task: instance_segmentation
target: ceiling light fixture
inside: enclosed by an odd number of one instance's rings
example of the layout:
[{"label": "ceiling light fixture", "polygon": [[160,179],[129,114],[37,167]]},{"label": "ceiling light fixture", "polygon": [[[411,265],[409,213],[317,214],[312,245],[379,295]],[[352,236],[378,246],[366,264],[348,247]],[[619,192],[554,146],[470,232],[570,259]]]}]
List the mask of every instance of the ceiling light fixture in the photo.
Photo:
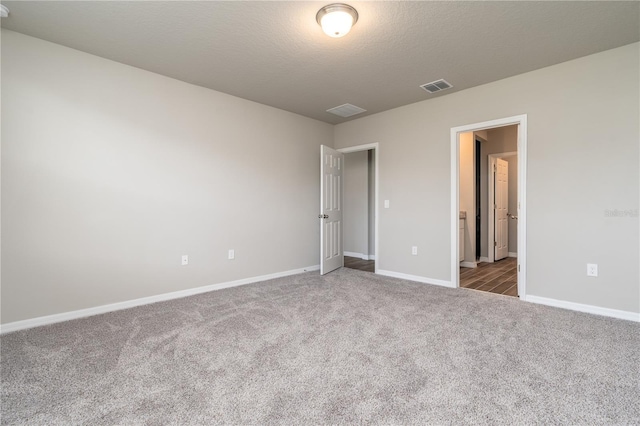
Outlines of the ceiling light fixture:
[{"label": "ceiling light fixture", "polygon": [[358,14],[355,8],[345,4],[336,3],[325,6],[319,10],[316,16],[317,21],[327,35],[334,38],[341,37],[347,34],[358,19]]},{"label": "ceiling light fixture", "polygon": [[9,15],[9,9],[4,5],[0,5],[0,17],[3,18],[7,18]]}]

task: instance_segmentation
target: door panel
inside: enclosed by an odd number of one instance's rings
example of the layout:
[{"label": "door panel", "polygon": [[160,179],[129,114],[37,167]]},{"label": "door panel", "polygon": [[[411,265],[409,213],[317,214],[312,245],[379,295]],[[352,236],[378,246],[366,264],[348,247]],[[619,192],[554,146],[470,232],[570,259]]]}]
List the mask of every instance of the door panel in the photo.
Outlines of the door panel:
[{"label": "door panel", "polygon": [[321,146],[321,212],[320,216],[321,226],[320,251],[321,255],[320,266],[320,271],[323,275],[343,266],[342,229],[342,180],[344,157],[342,153],[325,146]]},{"label": "door panel", "polygon": [[496,161],[496,167],[494,175],[494,184],[495,212],[494,216],[495,224],[495,237],[494,242],[495,254],[494,258],[496,261],[507,257],[508,255],[508,166],[508,162],[498,158]]}]

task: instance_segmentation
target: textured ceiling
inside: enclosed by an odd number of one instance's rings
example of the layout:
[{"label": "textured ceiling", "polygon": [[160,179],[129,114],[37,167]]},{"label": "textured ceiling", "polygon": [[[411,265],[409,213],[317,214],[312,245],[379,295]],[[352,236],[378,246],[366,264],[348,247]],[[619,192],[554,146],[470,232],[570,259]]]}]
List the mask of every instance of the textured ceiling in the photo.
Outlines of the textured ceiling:
[{"label": "textured ceiling", "polygon": [[[157,73],[334,124],[471,87],[638,41],[640,37],[640,2],[436,2],[426,1],[348,2],[359,11],[359,20],[348,35],[339,39],[327,38],[314,20],[318,9],[332,2],[213,1],[191,2],[122,1],[114,2],[75,1],[59,2],[3,1],[11,10],[10,18],[2,19],[3,27]],[[324,110],[349,102],[366,109],[366,113],[347,119],[328,114]],[[417,86],[440,78],[448,80],[454,88],[432,96]]]}]

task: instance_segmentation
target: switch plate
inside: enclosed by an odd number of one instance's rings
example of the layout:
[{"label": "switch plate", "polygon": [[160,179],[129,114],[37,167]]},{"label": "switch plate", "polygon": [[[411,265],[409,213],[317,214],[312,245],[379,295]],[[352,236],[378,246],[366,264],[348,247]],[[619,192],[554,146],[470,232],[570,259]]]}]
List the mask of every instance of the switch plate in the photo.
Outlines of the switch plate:
[{"label": "switch plate", "polygon": [[188,265],[189,261],[188,259],[188,255],[183,255],[181,259],[181,265],[184,266]]},{"label": "switch plate", "polygon": [[587,276],[591,276],[596,277],[598,276],[598,265],[596,264],[587,264]]},{"label": "switch plate", "polygon": [[384,200],[384,208],[387,209],[390,207],[390,200]]},{"label": "switch plate", "polygon": [[231,260],[235,259],[235,251],[234,249],[230,249],[229,251],[228,249],[228,259]]},{"label": "switch plate", "polygon": [[412,255],[417,255],[418,253],[418,247],[416,246],[412,246],[412,251],[411,249]]}]

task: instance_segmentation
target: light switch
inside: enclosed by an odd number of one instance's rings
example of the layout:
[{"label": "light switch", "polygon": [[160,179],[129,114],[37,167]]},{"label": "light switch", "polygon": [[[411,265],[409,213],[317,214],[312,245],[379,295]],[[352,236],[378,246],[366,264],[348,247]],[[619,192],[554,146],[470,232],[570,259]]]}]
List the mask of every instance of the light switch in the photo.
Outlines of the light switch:
[{"label": "light switch", "polygon": [[388,209],[390,206],[390,201],[388,200],[384,200],[384,208]]}]

